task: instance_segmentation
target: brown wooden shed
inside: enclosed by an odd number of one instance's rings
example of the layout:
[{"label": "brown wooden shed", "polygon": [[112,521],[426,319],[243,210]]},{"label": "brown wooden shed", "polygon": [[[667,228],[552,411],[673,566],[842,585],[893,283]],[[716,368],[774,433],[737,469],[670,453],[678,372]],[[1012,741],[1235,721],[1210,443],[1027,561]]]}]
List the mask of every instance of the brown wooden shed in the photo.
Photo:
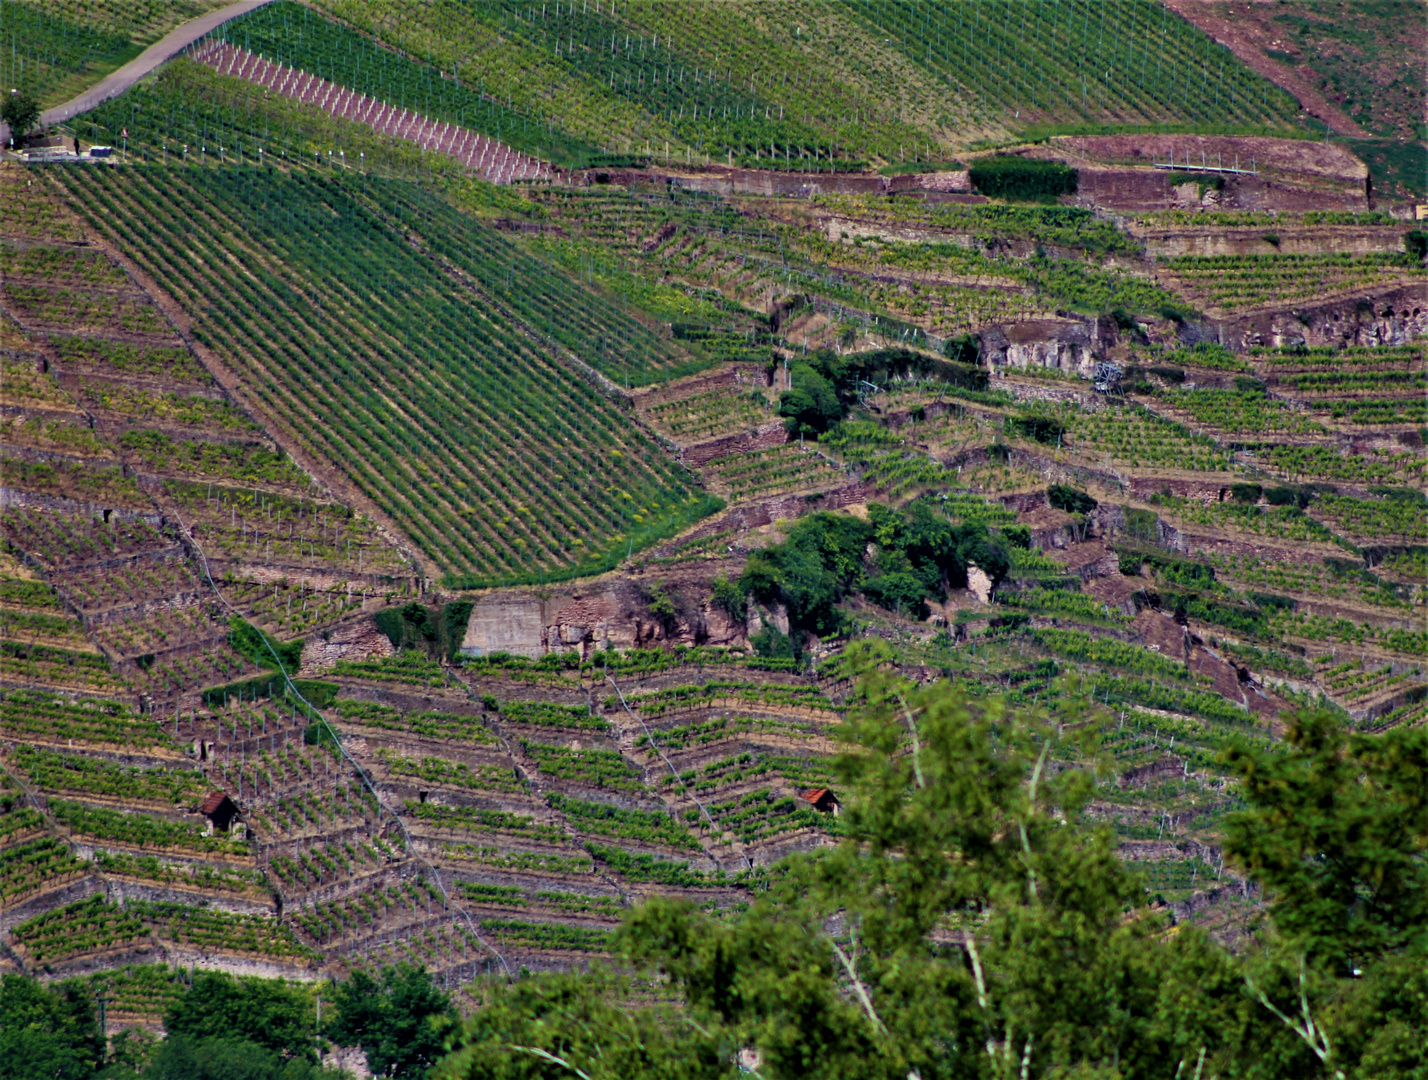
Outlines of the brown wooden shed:
[{"label": "brown wooden shed", "polygon": [[225,792],[216,791],[209,794],[200,805],[199,811],[209,819],[212,824],[214,832],[228,832],[234,820],[241,816],[238,806]]}]

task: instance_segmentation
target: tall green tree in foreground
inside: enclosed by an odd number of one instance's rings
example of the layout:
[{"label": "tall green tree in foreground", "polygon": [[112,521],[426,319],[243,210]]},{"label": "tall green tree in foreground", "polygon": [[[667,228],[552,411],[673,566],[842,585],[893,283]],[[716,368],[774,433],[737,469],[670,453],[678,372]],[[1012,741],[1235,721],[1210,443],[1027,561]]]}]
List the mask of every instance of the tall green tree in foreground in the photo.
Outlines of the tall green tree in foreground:
[{"label": "tall green tree in foreground", "polygon": [[15,974],[6,974],[0,981],[0,1080],[86,1080],[103,1059],[103,1043],[95,1015],[93,1000],[73,988],[57,991],[42,986],[34,980]]},{"label": "tall green tree in foreground", "polygon": [[337,1017],[326,1032],[337,1044],[361,1046],[373,1075],[394,1077],[398,1080],[420,1080],[442,1055],[450,1031],[458,1019],[449,998],[437,988],[425,970],[405,963],[384,969],[376,979],[365,972],[356,972],[337,989]]},{"label": "tall green tree in foreground", "polygon": [[744,912],[720,918],[680,899],[650,900],[627,918],[619,943],[645,981],[631,986],[607,973],[534,978],[489,990],[453,1053],[432,1075],[457,1080],[564,1078],[838,1077],[853,1080],[1056,1077],[1133,1078],[1428,1077],[1428,971],[1423,940],[1424,800],[1428,785],[1428,731],[1375,738],[1345,735],[1321,715],[1298,716],[1283,748],[1229,752],[1249,806],[1230,826],[1228,850],[1267,892],[1271,917],[1233,953],[1190,925],[1175,926],[1148,908],[1136,874],[1116,857],[1114,837],[1083,814],[1097,784],[1088,708],[1071,688],[1056,712],[1016,709],[945,683],[920,687],[885,670],[886,655],[871,647],[856,655],[865,673],[845,730],[843,839],[833,851],[790,858]]}]

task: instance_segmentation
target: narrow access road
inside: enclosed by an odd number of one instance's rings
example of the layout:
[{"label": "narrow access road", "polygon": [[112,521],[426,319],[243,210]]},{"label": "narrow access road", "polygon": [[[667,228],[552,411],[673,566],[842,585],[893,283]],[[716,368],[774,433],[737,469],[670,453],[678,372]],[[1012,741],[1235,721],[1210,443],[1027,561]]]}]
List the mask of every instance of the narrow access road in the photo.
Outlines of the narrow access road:
[{"label": "narrow access road", "polygon": [[[63,122],[91,110],[103,102],[124,92],[136,81],[220,25],[267,3],[272,0],[237,0],[239,1],[209,12],[179,26],[131,61],[105,77],[97,84],[71,100],[42,112],[41,125],[48,126]],[[10,135],[8,126],[0,122],[0,145],[8,144]]]}]

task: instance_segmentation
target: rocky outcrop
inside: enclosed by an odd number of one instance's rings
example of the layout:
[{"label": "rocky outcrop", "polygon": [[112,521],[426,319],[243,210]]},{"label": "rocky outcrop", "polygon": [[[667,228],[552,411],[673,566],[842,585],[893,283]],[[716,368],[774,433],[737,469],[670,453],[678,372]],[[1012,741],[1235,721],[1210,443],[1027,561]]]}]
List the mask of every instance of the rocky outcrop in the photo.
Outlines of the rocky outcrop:
[{"label": "rocky outcrop", "polygon": [[1094,374],[1098,353],[1103,347],[1104,334],[1099,320],[1039,320],[986,328],[982,334],[983,355],[991,371],[1036,368],[1058,370],[1090,379]]},{"label": "rocky outcrop", "polygon": [[584,657],[601,648],[643,648],[654,644],[719,645],[743,644],[747,638],[744,623],[735,621],[709,599],[715,570],[704,568],[663,575],[654,573],[543,594],[532,590],[503,590],[476,599],[461,647],[462,655],[478,656],[501,652],[535,658],[551,652],[579,651]]},{"label": "rocky outcrop", "polygon": [[1428,336],[1428,291],[1421,283],[1299,306],[1287,311],[1271,311],[1225,321],[1226,340],[1236,340],[1244,347],[1259,345],[1280,347],[1307,346],[1401,346]]}]

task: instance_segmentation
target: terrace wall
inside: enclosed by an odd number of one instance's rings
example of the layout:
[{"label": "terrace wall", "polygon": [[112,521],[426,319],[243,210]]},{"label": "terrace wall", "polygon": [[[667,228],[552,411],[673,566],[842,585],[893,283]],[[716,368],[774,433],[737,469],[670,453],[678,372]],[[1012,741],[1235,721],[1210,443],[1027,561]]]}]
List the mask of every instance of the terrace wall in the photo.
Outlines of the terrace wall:
[{"label": "terrace wall", "polygon": [[1224,340],[1237,342],[1242,349],[1255,345],[1288,346],[1336,346],[1340,345],[1399,346],[1428,336],[1428,293],[1422,285],[1415,284],[1364,295],[1345,297],[1318,304],[1307,305],[1289,311],[1263,312],[1223,321],[1221,330]]},{"label": "terrace wall", "polygon": [[16,905],[0,911],[0,936],[7,935],[13,927],[33,918],[105,890],[105,882],[96,874],[91,874],[81,879],[66,884],[60,888],[35,896]]},{"label": "terrace wall", "polygon": [[1404,227],[1395,226],[1340,227],[1331,229],[1275,226],[1272,231],[1279,243],[1274,244],[1264,238],[1270,231],[1263,227],[1239,228],[1215,228],[1215,215],[1206,215],[1204,232],[1192,229],[1136,230],[1135,234],[1145,239],[1148,254],[1158,257],[1237,255],[1322,254],[1327,250],[1356,255],[1403,252]]},{"label": "terrace wall", "polygon": [[[1362,180],[1355,185],[1343,182],[1328,186],[1301,187],[1263,176],[1226,175],[1223,191],[1207,193],[1197,204],[1226,210],[1277,211],[1342,210],[1365,211],[1371,208],[1366,184]],[[1065,161],[1079,170],[1078,193],[1069,200],[1074,204],[1126,211],[1149,211],[1186,208],[1186,193],[1170,186],[1167,171],[1144,167],[1096,165],[1068,157]]]},{"label": "terrace wall", "polygon": [[109,899],[122,904],[132,901],[176,903],[200,906],[210,909],[245,915],[270,915],[274,913],[274,905],[271,900],[264,901],[221,890],[194,888],[187,889],[170,887],[135,879],[105,876]]},{"label": "terrace wall", "polygon": [[108,520],[142,520],[156,527],[161,527],[164,523],[162,515],[149,509],[138,509],[35,493],[7,486],[0,486],[0,508],[17,507]]},{"label": "terrace wall", "polygon": [[684,465],[697,469],[712,460],[736,454],[749,453],[781,445],[789,441],[783,420],[775,420],[762,425],[751,431],[738,433],[684,447],[680,456]]},{"label": "terrace wall", "polygon": [[[970,177],[965,170],[888,176],[839,173],[813,173],[731,168],[717,165],[697,171],[669,172],[661,170],[631,170],[608,172],[610,183],[628,186],[657,184],[687,190],[728,195],[735,194],[804,198],[822,194],[931,194],[971,196]],[[592,174],[587,173],[580,176],[588,185]]]}]

